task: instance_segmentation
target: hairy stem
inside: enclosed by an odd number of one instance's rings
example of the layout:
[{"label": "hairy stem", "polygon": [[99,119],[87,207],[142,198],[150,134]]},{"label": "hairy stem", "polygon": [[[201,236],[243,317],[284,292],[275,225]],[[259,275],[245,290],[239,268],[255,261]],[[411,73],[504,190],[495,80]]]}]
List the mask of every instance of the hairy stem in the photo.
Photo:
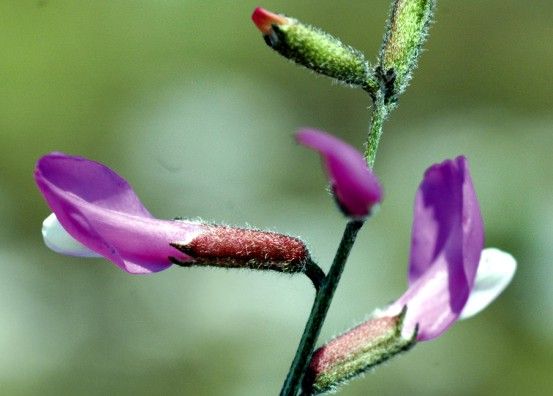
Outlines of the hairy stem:
[{"label": "hairy stem", "polygon": [[382,135],[383,125],[388,113],[388,109],[385,103],[384,93],[379,90],[373,102],[373,110],[370,123],[369,133],[364,155],[368,165],[372,169],[374,165],[379,144]]}]

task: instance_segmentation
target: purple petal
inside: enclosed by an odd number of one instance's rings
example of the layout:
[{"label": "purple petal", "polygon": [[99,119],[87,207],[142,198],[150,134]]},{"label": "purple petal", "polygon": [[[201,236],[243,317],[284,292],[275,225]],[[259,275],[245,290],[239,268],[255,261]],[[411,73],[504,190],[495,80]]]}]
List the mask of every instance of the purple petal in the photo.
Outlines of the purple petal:
[{"label": "purple petal", "polygon": [[465,305],[473,285],[484,241],[483,224],[467,161],[463,156],[433,166],[428,169],[416,195],[409,272],[409,289],[394,305],[396,310],[407,304],[407,314],[405,320],[405,327],[412,328],[419,324],[418,340],[427,340],[437,337],[456,321]]},{"label": "purple petal", "polygon": [[107,258],[126,271],[132,273],[148,273],[160,271],[171,266],[168,256],[173,256],[182,261],[191,259],[170,246],[170,242],[188,242],[203,231],[203,227],[199,224],[191,222],[157,220],[144,208],[129,184],[112,170],[97,162],[60,153],[51,153],[38,160],[34,175],[36,183],[61,224],[70,235],[89,249]]},{"label": "purple petal", "polygon": [[356,149],[337,138],[324,132],[311,129],[303,129],[295,135],[299,143],[318,151],[323,158],[331,185],[338,201],[348,216],[357,217],[364,217],[370,214],[371,208],[382,200],[382,191],[377,178],[368,167],[364,158]]},{"label": "purple petal", "polygon": [[104,208],[142,217],[153,217],[142,204],[126,180],[121,177],[112,170],[101,164],[81,157],[71,156],[61,153],[51,153],[38,160],[36,171],[51,184],[64,191],[72,194],[100,208]]}]

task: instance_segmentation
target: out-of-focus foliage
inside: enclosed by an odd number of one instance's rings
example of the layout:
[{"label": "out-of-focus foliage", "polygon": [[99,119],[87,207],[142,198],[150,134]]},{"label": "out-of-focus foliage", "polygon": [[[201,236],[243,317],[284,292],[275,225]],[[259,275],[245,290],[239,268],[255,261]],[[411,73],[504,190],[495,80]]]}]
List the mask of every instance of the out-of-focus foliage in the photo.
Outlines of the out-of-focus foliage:
[{"label": "out-of-focus foliage", "polygon": [[[129,276],[106,261],[61,257],[43,247],[40,234],[41,221],[49,212],[32,181],[33,164],[40,155],[56,149],[102,161],[127,177],[152,213],[165,218],[181,215],[240,225],[248,224],[303,236],[323,267],[327,268],[345,222],[324,192],[324,175],[312,154],[293,144],[292,133],[302,125],[330,131],[361,147],[367,129],[369,97],[361,91],[338,86],[285,62],[268,49],[249,18],[255,5],[286,13],[331,32],[375,59],[388,10],[388,1],[284,1],[250,2],[166,0],[117,1],[7,0],[0,2],[0,313],[0,393],[8,395],[111,394],[276,395],[289,366],[313,298],[308,279],[277,274],[176,268],[148,277]],[[413,196],[424,169],[430,164],[463,153],[469,158],[487,229],[487,244],[509,251],[519,260],[519,271],[507,292],[484,313],[458,325],[435,342],[421,344],[412,351],[344,389],[343,395],[490,395],[548,394],[552,390],[553,322],[553,191],[552,128],[553,2],[441,0],[438,5],[435,24],[413,81],[387,124],[375,167],[387,192],[379,214],[364,228],[345,273],[322,334],[324,340],[361,320],[373,308],[391,301],[404,289]]]}]

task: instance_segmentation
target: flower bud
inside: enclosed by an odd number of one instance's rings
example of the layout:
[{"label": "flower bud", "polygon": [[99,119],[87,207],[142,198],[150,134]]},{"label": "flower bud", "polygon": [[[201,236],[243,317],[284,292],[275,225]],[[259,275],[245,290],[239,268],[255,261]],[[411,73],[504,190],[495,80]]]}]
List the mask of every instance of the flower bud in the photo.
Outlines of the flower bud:
[{"label": "flower bud", "polygon": [[359,375],[390,358],[412,347],[415,342],[414,338],[406,339],[401,336],[402,321],[405,313],[405,309],[400,315],[376,318],[371,319],[330,341],[315,351],[312,358],[302,386],[305,394],[318,394],[334,390],[338,386]]},{"label": "flower bud", "polygon": [[336,79],[344,83],[361,86],[370,92],[374,91],[376,84],[371,74],[369,65],[360,51],[344,44],[337,38],[315,27],[302,23],[295,19],[272,13],[258,6],[252,14],[252,20],[263,34],[266,43],[273,49],[292,61],[316,72]]},{"label": "flower bud", "polygon": [[385,96],[387,102],[396,100],[398,95],[404,91],[408,84],[420,53],[421,47],[425,40],[435,4],[435,0],[394,0],[379,58],[379,64],[377,71],[386,90]]},{"label": "flower bud", "polygon": [[348,144],[333,136],[324,132],[312,129],[302,129],[296,135],[298,142],[303,145],[319,152],[324,162],[333,194],[339,207],[346,216],[356,219],[363,219],[371,214],[375,206],[379,204],[382,199],[382,189],[378,179],[369,168],[361,153]]}]

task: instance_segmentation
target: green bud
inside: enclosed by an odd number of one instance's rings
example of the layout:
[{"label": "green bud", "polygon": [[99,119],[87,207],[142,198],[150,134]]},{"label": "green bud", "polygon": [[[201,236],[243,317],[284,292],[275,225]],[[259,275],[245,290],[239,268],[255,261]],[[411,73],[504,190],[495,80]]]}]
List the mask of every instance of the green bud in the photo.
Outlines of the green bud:
[{"label": "green bud", "polygon": [[395,0],[391,11],[379,58],[379,65],[376,71],[385,88],[386,103],[396,101],[398,95],[404,91],[410,81],[412,72],[415,67],[431,21],[436,0]]},{"label": "green bud", "polygon": [[373,318],[335,338],[314,352],[313,356],[303,382],[303,390],[306,395],[314,395],[336,390],[337,387],[394,356],[411,348],[415,343],[416,332],[412,337],[407,339],[401,336],[402,325],[406,310],[404,309],[400,315],[392,317]]},{"label": "green bud", "polygon": [[276,51],[285,57],[307,68],[345,83],[362,87],[371,93],[376,90],[377,84],[372,75],[371,69],[363,54],[359,51],[343,43],[337,38],[315,27],[302,23],[295,19],[272,13],[261,8],[256,8],[252,16],[253,21],[262,33],[267,44]]}]

